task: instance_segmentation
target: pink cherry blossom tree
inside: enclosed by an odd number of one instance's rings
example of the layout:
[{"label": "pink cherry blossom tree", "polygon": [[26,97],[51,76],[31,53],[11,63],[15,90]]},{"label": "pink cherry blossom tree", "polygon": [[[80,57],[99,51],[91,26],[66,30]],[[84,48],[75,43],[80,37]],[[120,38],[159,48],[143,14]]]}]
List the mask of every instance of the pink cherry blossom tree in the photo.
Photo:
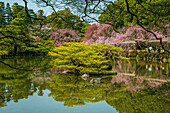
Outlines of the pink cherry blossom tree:
[{"label": "pink cherry blossom tree", "polygon": [[75,30],[69,29],[61,29],[55,28],[51,33],[51,38],[49,39],[54,40],[55,43],[59,46],[63,44],[63,42],[72,42],[79,41],[79,37]]},{"label": "pink cherry blossom tree", "polygon": [[[93,25],[87,27],[87,30],[85,32],[85,36],[82,40],[83,43],[88,44],[104,43],[107,44],[120,45],[121,41],[122,42],[130,41],[136,39],[139,45],[140,45],[140,41],[147,40],[153,40],[155,39],[154,35],[148,32],[147,32],[143,29],[140,26],[136,25],[135,26],[131,24],[129,26],[119,29],[120,32],[117,32],[113,30],[112,26],[107,24],[103,24],[97,25],[93,24]],[[165,40],[170,39],[170,36],[168,35],[166,36],[162,33],[158,31],[153,31],[157,36],[158,38],[162,38],[162,40]]]}]

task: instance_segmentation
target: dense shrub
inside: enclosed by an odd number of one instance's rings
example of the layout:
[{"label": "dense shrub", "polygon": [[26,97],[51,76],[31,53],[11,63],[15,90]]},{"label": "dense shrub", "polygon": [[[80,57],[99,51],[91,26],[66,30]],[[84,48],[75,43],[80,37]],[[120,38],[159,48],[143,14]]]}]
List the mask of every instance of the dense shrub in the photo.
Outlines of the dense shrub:
[{"label": "dense shrub", "polygon": [[108,70],[110,65],[110,60],[106,58],[105,50],[111,50],[115,53],[119,52],[123,52],[123,49],[116,47],[112,45],[98,44],[88,46],[82,43],[78,42],[66,42],[65,41],[64,46],[62,46],[54,48],[52,52],[48,52],[50,53],[48,54],[57,58],[52,62],[56,67],[61,68],[66,68],[70,71],[74,72],[75,73],[102,73],[103,70]]}]

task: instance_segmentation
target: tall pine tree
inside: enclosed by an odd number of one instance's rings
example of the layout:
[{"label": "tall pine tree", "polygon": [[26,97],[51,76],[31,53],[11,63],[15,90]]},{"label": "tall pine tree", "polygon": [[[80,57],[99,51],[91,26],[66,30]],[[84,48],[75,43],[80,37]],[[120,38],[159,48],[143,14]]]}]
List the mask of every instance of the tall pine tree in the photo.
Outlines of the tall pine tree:
[{"label": "tall pine tree", "polygon": [[6,6],[6,23],[9,24],[10,24],[13,19],[12,15],[12,11],[9,3],[7,3]]},{"label": "tall pine tree", "polygon": [[4,27],[6,23],[5,20],[5,7],[4,2],[0,2],[0,27]]},{"label": "tall pine tree", "polygon": [[12,6],[12,10],[13,18],[16,18],[19,12],[23,10],[24,8],[25,7],[17,4],[19,3],[14,3]]}]

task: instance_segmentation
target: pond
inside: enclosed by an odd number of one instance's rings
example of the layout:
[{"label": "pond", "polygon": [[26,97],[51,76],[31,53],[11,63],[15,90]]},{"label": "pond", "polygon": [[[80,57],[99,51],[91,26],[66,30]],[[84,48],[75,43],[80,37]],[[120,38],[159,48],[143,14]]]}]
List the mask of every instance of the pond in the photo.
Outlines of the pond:
[{"label": "pond", "polygon": [[[59,69],[52,66],[52,59],[48,57],[33,56],[33,57],[28,56],[26,57],[16,57],[4,58],[0,60],[0,113],[137,113],[135,112],[144,113],[168,113],[170,110],[170,97],[169,93],[170,89],[169,79],[170,81],[169,70],[170,63],[154,62],[150,62],[131,60],[133,61],[116,60],[112,62],[112,70],[117,70],[117,75],[98,76],[91,76],[87,79],[83,79],[79,76],[66,74],[60,74],[65,69]],[[95,84],[91,84],[90,81],[93,78],[101,78],[101,83]]]}]

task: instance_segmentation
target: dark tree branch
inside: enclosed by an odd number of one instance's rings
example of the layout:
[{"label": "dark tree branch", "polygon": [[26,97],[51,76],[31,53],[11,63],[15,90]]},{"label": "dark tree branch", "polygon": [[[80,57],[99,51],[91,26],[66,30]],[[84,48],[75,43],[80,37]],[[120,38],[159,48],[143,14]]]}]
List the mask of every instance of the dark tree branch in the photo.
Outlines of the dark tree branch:
[{"label": "dark tree branch", "polygon": [[5,38],[12,38],[12,36],[8,35],[2,37],[0,37],[0,41],[1,40]]},{"label": "dark tree branch", "polygon": [[33,69],[31,70],[26,69],[22,68],[18,68],[10,65],[2,61],[0,61],[0,63],[1,63],[8,66],[9,67],[15,69],[27,71],[33,71]]},{"label": "dark tree branch", "polygon": [[25,2],[25,10],[28,17],[32,19],[37,20],[43,21],[43,19],[31,17],[29,14],[27,4],[28,2],[26,0],[22,0]]},{"label": "dark tree branch", "polygon": [[95,10],[98,5],[99,5],[101,1],[99,0],[98,2],[94,7],[92,12],[93,14]]},{"label": "dark tree branch", "polygon": [[88,17],[91,19],[95,20],[96,22],[100,22],[98,20],[92,17],[87,14],[88,2],[88,0],[85,0],[86,4],[84,10],[84,14],[86,15],[82,16],[83,21],[84,21],[86,20],[83,18]]},{"label": "dark tree branch", "polygon": [[29,3],[25,0],[23,0],[25,4],[25,11],[28,17],[32,19],[40,21],[40,29],[41,29],[43,25],[42,26],[43,19],[39,18],[35,18],[30,16],[28,10],[27,3]]}]

